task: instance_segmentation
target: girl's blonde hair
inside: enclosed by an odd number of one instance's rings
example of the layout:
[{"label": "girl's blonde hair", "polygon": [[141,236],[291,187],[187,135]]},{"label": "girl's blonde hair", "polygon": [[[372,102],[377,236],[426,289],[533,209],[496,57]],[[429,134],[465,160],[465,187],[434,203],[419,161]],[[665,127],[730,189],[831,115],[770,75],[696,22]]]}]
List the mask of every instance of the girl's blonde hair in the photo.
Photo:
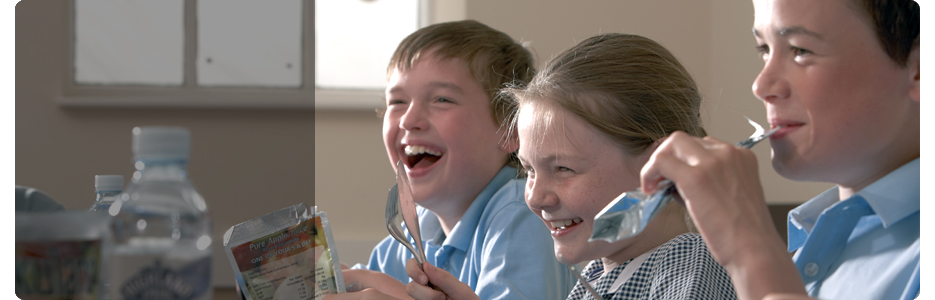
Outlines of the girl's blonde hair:
[{"label": "girl's blonde hair", "polygon": [[[702,137],[707,134],[701,125],[700,114],[701,97],[695,82],[687,71],[669,51],[654,41],[638,35],[612,33],[592,37],[561,53],[546,64],[527,86],[516,86],[500,91],[508,96],[503,99],[516,99],[519,108],[529,104],[541,104],[564,109],[579,117],[620,145],[628,155],[637,156],[644,153],[655,143],[677,130],[686,132],[694,136]],[[514,114],[510,128],[516,128],[516,118]],[[692,223],[688,220],[689,228],[693,228]]]},{"label": "girl's blonde hair", "polygon": [[687,71],[667,49],[652,40],[638,35],[612,33],[592,37],[563,52],[548,62],[530,82],[527,87],[516,86],[500,91],[517,101],[520,106],[533,101],[547,101],[580,117],[618,143],[631,154],[641,154],[655,142],[678,130],[686,132],[694,136],[702,137],[707,134],[701,125],[700,112],[701,97],[695,82]]}]

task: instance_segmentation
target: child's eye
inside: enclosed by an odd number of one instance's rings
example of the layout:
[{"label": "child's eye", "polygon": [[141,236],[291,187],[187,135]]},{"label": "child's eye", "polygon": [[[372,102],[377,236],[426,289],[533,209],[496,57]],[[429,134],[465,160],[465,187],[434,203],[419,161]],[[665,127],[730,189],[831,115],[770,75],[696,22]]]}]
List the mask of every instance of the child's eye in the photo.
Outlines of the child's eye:
[{"label": "child's eye", "polygon": [[791,47],[791,50],[795,56],[801,56],[811,54],[812,52],[808,50],[802,48],[796,47]]},{"label": "child's eye", "polygon": [[404,100],[396,99],[395,100],[391,100],[387,101],[387,105],[392,105],[405,104],[405,102]]},{"label": "child's eye", "polygon": [[764,44],[756,47],[756,49],[760,56],[765,59],[766,57],[769,53],[769,46]]},{"label": "child's eye", "polygon": [[523,171],[525,172],[527,178],[530,179],[535,179],[535,171],[533,168],[527,167],[523,167]]},{"label": "child's eye", "polygon": [[570,172],[574,172],[574,170],[570,169],[570,168],[562,166],[559,166],[555,169],[559,172],[566,171]]},{"label": "child's eye", "polygon": [[454,103],[454,101],[448,98],[444,97],[439,97],[435,100],[438,102],[443,103]]}]

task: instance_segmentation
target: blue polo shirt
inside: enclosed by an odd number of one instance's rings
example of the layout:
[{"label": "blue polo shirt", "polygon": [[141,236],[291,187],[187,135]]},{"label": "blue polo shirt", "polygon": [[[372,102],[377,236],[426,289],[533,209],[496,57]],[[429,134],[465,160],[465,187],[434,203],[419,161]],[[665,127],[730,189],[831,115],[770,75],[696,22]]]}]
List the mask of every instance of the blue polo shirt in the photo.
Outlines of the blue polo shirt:
[{"label": "blue polo shirt", "polygon": [[[481,299],[565,299],[576,282],[573,274],[555,258],[552,238],[547,227],[526,205],[524,199],[525,179],[516,178],[517,170],[511,167],[504,167],[476,198],[459,221],[453,228],[449,236],[445,236],[438,219],[431,211],[418,206],[419,222],[428,263],[447,271],[471,287]],[[389,235],[378,244],[372,253],[368,265],[362,267],[388,274],[404,283],[411,281],[405,270],[405,263],[414,256],[406,248]],[[412,241],[410,234],[406,230],[406,236]]]},{"label": "blue polo shirt", "polygon": [[[872,210],[872,214],[861,217],[843,246],[840,256],[834,261],[826,261],[800,254],[807,251],[798,251],[793,259],[801,266],[800,274],[807,283],[806,288],[810,296],[823,299],[913,299],[919,294],[920,249],[920,160],[918,158],[893,171],[855,194],[863,198]],[[789,251],[801,250],[810,234],[816,234],[813,230],[817,221],[830,207],[839,202],[838,187],[834,187],[791,211],[788,217]]]}]

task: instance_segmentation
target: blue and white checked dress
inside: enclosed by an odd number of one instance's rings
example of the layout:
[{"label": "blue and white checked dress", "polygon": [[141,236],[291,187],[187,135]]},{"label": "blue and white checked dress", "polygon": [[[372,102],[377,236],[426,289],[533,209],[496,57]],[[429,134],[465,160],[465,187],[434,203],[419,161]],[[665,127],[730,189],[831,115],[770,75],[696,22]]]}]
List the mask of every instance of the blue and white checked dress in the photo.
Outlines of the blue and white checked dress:
[{"label": "blue and white checked dress", "polygon": [[[608,291],[630,260],[605,274],[602,261],[598,259],[591,262],[582,270],[582,275],[605,300],[618,299],[737,299],[736,293],[729,275],[712,257],[700,235],[693,233],[687,233],[676,237],[657,248],[633,274],[631,278],[620,286],[617,291]],[[567,300],[594,299],[579,282],[568,296]]]}]

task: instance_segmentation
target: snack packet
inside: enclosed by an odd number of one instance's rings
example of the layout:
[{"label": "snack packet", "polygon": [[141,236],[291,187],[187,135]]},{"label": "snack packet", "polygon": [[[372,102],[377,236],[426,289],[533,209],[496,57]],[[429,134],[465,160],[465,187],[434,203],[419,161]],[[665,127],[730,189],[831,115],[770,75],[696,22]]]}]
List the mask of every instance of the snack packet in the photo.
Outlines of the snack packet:
[{"label": "snack packet", "polygon": [[105,267],[102,258],[108,255],[110,243],[110,225],[111,216],[104,212],[75,211],[38,212],[17,212],[15,218],[15,293],[19,299],[100,299],[106,284]]},{"label": "snack packet", "polygon": [[303,202],[231,227],[225,234],[224,241],[225,249],[234,271],[237,282],[246,299],[251,300],[296,299],[321,299],[325,295],[345,292],[340,264],[334,264],[338,259],[326,212],[317,212],[314,206],[310,211]]}]

